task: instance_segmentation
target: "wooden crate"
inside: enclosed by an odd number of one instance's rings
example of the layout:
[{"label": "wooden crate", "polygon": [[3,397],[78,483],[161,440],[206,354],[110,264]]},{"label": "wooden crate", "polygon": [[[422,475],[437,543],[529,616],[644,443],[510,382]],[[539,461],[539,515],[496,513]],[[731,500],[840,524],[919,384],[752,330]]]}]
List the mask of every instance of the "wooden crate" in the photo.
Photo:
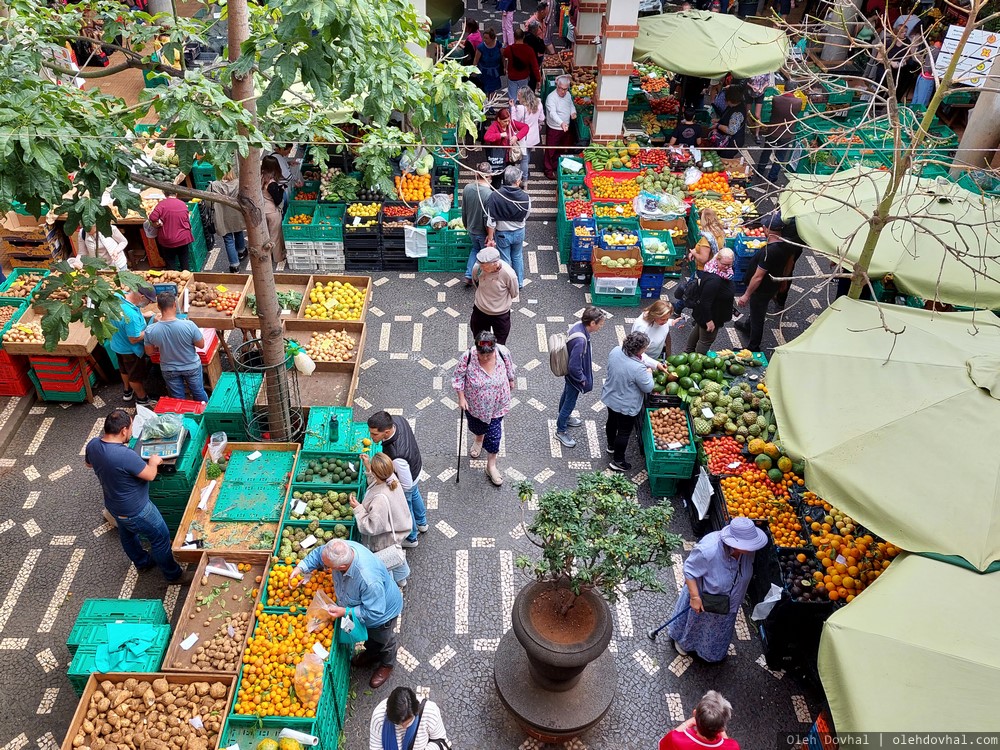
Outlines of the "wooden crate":
[{"label": "wooden crate", "polygon": [[[158,673],[124,673],[94,674],[90,676],[70,724],[60,750],[74,750],[73,741],[86,716],[91,698],[98,689],[102,681],[107,680],[118,682],[133,678],[142,681],[152,682],[157,679],[163,678],[173,685],[187,685],[198,682],[222,682],[228,686],[225,715],[230,714],[236,691],[236,676],[231,674],[203,672],[189,674],[156,672]],[[211,750],[218,750],[222,733],[221,729],[216,742],[210,746]]]},{"label": "wooden crate", "polygon": [[[97,339],[82,322],[74,322],[69,324],[69,332],[67,338],[59,343],[53,351],[46,350],[42,344],[6,342],[2,349],[11,355],[20,355],[82,357],[88,357],[98,345]],[[19,325],[28,325],[32,323],[41,323],[41,316],[35,308],[29,307],[24,313],[19,321]]]},{"label": "wooden crate", "polygon": [[366,323],[357,321],[289,320],[284,320],[283,325],[285,333],[285,338],[298,342],[304,349],[312,337],[312,332],[343,331],[349,334],[354,343],[353,358],[346,362],[316,362],[316,372],[325,372],[353,373],[362,359],[364,347]]},{"label": "wooden crate", "polygon": [[[209,627],[204,627],[204,613],[196,612],[203,577],[210,558],[217,556],[209,552],[203,552],[171,640],[164,657],[162,669],[166,672],[205,674],[210,672],[194,668],[190,662],[190,651],[183,650],[180,644],[194,632],[200,635],[193,649],[210,641],[220,624],[213,621]],[[250,571],[245,573],[243,582],[215,575],[210,581],[211,586],[217,579],[221,582],[230,581],[230,591],[235,585],[248,590],[256,588],[257,596],[234,601],[230,596],[220,595],[228,600],[223,603],[232,614],[251,613],[246,636],[237,645],[241,656],[253,631],[256,618],[256,606],[261,600],[271,559],[269,551],[257,552],[234,552],[217,555],[232,563],[249,563],[252,567]],[[238,657],[233,671],[225,670],[225,674],[237,675],[242,663]],[[176,661],[182,662],[182,666],[173,666]],[[261,577],[260,584],[255,581],[257,576]]]},{"label": "wooden crate", "polygon": [[[200,327],[221,330],[231,330],[235,328],[234,315],[228,315],[213,308],[192,306],[188,303],[187,307],[184,311],[189,319]],[[249,276],[242,274],[214,273],[193,273],[191,281],[207,283],[212,287],[223,286],[228,291],[238,291],[244,298],[249,282]],[[188,301],[186,294],[181,297],[182,304]]]},{"label": "wooden crate", "polygon": [[[211,522],[221,484],[217,482],[208,499],[205,510],[199,510],[198,505],[201,500],[201,491],[211,483],[204,474],[210,457],[206,456],[203,460],[194,486],[172,544],[173,555],[180,562],[198,564],[203,550],[210,553],[227,554],[245,552],[265,552],[272,555],[276,544],[280,522],[269,523],[245,522]],[[298,452],[300,445],[293,443],[230,442],[226,451]],[[195,538],[205,539],[205,546],[186,548],[186,537],[194,522],[204,530],[194,534]],[[275,537],[270,547],[259,547],[262,532],[271,531]],[[229,544],[231,538],[237,538],[239,543]],[[281,515],[286,514],[283,506]]]},{"label": "wooden crate", "polygon": [[[294,291],[303,293],[303,301],[297,310],[293,310],[287,315],[283,314],[283,320],[301,317],[302,310],[308,303],[308,292],[312,287],[312,276],[308,274],[278,274],[274,275],[275,283],[277,292],[288,291]],[[249,310],[246,303],[246,295],[255,294],[252,275],[243,296],[234,314],[235,327],[242,329],[255,331],[259,329],[259,322],[257,316],[252,314]]]},{"label": "wooden crate", "polygon": [[[350,283],[357,288],[364,289],[365,295],[364,302],[359,320],[364,321],[366,317],[371,298],[372,285],[370,276],[321,275],[317,274],[311,277],[308,289],[310,292],[316,284],[339,281],[343,283]],[[308,304],[307,298],[306,298],[297,318],[301,319]]]}]

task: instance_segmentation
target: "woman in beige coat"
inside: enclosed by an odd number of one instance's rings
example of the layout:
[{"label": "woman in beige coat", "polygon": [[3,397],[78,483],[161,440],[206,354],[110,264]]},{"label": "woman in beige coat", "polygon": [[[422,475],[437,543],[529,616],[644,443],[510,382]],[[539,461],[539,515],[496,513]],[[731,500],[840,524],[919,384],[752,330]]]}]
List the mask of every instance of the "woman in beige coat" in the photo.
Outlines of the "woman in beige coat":
[{"label": "woman in beige coat", "polygon": [[[370,459],[367,491],[361,504],[352,495],[351,504],[357,525],[366,546],[374,552],[387,548],[402,541],[412,530],[412,519],[401,484],[396,477],[392,460],[385,453],[378,453]],[[390,569],[394,579],[401,588],[405,586],[410,570],[405,558],[403,563]]]}]

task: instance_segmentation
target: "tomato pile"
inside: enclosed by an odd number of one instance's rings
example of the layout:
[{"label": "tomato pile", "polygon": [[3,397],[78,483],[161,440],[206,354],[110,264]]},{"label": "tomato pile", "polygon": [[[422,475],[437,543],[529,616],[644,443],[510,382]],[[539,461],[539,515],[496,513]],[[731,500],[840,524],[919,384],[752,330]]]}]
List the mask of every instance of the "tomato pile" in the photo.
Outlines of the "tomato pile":
[{"label": "tomato pile", "polygon": [[301,191],[295,194],[295,200],[299,200],[308,201],[316,200],[318,194],[314,191],[307,192],[305,191]]},{"label": "tomato pile", "polygon": [[703,446],[708,459],[708,466],[709,472],[715,475],[738,474],[751,467],[742,455],[742,445],[729,435],[724,437],[708,438],[704,440]]},{"label": "tomato pile", "polygon": [[399,205],[383,205],[383,215],[386,217],[412,217],[415,213],[415,208],[411,206]]},{"label": "tomato pile", "polygon": [[671,96],[666,97],[650,99],[650,105],[653,112],[657,114],[677,114],[680,109],[680,104],[678,100]]},{"label": "tomato pile", "polygon": [[588,217],[592,216],[592,207],[589,201],[584,201],[575,200],[566,202],[565,209],[567,220],[584,217]]},{"label": "tomato pile", "polygon": [[644,149],[640,151],[640,161],[642,164],[661,167],[667,165],[668,161],[668,156],[664,150],[656,149]]},{"label": "tomato pile", "polygon": [[218,295],[209,305],[215,309],[228,315],[232,315],[238,305],[241,295],[237,292],[226,292]]}]

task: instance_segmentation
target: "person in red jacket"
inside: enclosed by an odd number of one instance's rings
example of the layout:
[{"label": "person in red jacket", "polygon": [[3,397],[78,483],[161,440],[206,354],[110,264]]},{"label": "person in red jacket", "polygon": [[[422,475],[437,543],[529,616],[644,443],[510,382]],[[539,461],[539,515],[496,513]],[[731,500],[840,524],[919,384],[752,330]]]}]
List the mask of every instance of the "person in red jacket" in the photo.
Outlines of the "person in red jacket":
[{"label": "person in red jacket", "polygon": [[484,144],[494,147],[488,151],[488,160],[490,164],[493,180],[493,187],[498,188],[505,166],[514,163],[520,165],[520,158],[515,162],[510,161],[510,148],[513,143],[523,140],[529,134],[529,126],[525,123],[513,120],[509,109],[501,109],[497,115],[496,119],[487,129],[484,135]]},{"label": "person in red jacket", "polygon": [[173,269],[176,262],[179,271],[190,270],[190,245],[194,239],[190,222],[188,206],[174,194],[167,192],[164,200],[160,201],[148,216],[148,221],[157,227],[156,241],[161,255],[168,269]]},{"label": "person in red jacket", "polygon": [[714,690],[710,690],[701,698],[691,717],[662,738],[658,746],[659,750],[702,750],[709,748],[716,750],[739,750],[739,744],[726,734],[726,726],[732,714],[732,706],[723,696]]},{"label": "person in red jacket", "polygon": [[514,43],[504,48],[502,56],[505,63],[508,80],[508,96],[513,104],[517,101],[518,91],[522,88],[532,86],[531,81],[539,81],[541,77],[537,56],[531,46],[526,43],[524,30],[519,26],[513,30]]}]

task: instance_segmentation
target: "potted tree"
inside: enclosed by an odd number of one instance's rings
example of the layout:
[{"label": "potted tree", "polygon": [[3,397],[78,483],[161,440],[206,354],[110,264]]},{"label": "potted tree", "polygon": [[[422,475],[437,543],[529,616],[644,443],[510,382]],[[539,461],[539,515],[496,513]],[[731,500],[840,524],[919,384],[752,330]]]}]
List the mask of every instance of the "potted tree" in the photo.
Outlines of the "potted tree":
[{"label": "potted tree", "polygon": [[[542,551],[538,560],[519,555],[517,566],[534,574],[536,580],[523,588],[515,599],[512,616],[512,630],[527,655],[531,677],[539,687],[551,691],[567,691],[577,684],[586,666],[601,656],[612,638],[612,621],[609,603],[636,591],[664,591],[657,571],[671,565],[671,555],[682,543],[678,536],[667,531],[673,509],[667,500],[644,508],[637,501],[636,486],[625,476],[591,473],[580,475],[576,489],[549,491],[537,498],[538,510],[526,528],[527,538]],[[535,497],[531,482],[522,482],[517,489],[523,504]]]}]

